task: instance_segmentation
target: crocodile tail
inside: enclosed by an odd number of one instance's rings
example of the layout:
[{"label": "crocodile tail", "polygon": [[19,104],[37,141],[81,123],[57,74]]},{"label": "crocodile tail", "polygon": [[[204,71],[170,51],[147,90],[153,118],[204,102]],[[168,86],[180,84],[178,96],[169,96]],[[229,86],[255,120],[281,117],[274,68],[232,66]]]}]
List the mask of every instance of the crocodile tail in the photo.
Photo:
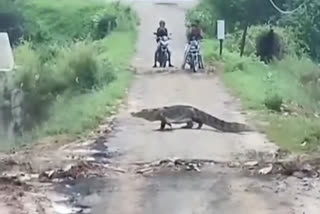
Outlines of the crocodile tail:
[{"label": "crocodile tail", "polygon": [[229,122],[222,120],[207,113],[199,110],[197,110],[197,114],[199,118],[202,122],[204,124],[222,131],[225,132],[238,132],[253,131],[253,129],[247,125],[242,123],[233,122]]}]

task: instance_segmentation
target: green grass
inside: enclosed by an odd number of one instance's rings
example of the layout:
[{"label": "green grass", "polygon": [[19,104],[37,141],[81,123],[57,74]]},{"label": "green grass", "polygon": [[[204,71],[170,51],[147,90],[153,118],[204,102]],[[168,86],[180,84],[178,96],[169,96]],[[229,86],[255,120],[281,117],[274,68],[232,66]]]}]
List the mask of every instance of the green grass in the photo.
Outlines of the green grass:
[{"label": "green grass", "polygon": [[[262,128],[267,134],[270,139],[275,142],[281,147],[295,151],[299,151],[313,149],[320,144],[319,139],[313,136],[320,132],[320,123],[319,119],[312,117],[307,118],[303,115],[293,116],[286,116],[282,113],[272,111],[266,107],[265,102],[267,99],[276,95],[282,98],[287,105],[293,103],[301,105],[304,111],[313,113],[320,111],[319,98],[313,91],[317,91],[320,87],[319,83],[315,83],[301,84],[301,77],[305,75],[312,76],[318,72],[316,64],[306,58],[299,59],[294,57],[289,57],[269,65],[266,65],[260,62],[254,57],[246,57],[240,58],[237,52],[231,52],[225,49],[222,59],[218,55],[218,45],[217,41],[211,40],[205,40],[203,45],[205,58],[206,62],[222,61],[224,65],[224,71],[221,77],[227,87],[231,88],[235,95],[240,97],[245,108],[258,112],[258,119],[266,121],[270,124]],[[300,143],[306,139],[310,142],[307,147],[301,147]]]},{"label": "green grass", "polygon": [[[60,0],[55,1],[47,0],[32,0],[25,2],[20,0],[14,5],[15,13],[25,18],[21,24],[27,33],[24,41],[14,48],[16,61],[19,66],[15,76],[12,80],[14,87],[20,87],[24,90],[26,97],[24,104],[24,123],[27,130],[23,139],[17,141],[29,142],[42,137],[64,134],[73,137],[84,134],[91,130],[106,117],[117,109],[119,102],[123,97],[132,77],[132,73],[127,69],[134,53],[137,33],[136,28],[139,21],[135,12],[128,6],[114,2],[107,2],[100,0],[72,0],[68,1]],[[115,25],[114,18],[116,18],[116,26],[110,27],[111,22]],[[8,147],[18,146],[13,144]],[[9,0],[3,0],[9,3]]]},{"label": "green grass", "polygon": [[37,130],[37,134],[41,136],[61,134],[80,135],[95,127],[100,121],[111,113],[115,111],[118,103],[117,101],[123,97],[132,77],[132,73],[126,70],[127,67],[134,52],[134,47],[136,38],[136,34],[135,30],[130,32],[115,32],[105,39],[98,42],[98,45],[103,51],[99,57],[105,58],[106,57],[117,67],[116,72],[116,80],[105,86],[101,89],[73,97],[66,95],[60,98],[54,105],[50,113],[52,115],[48,121]]},{"label": "green grass", "polygon": [[105,3],[101,1],[96,1],[90,0],[86,1],[80,0],[81,1],[73,0],[67,1],[61,0],[53,1],[43,0],[45,1],[31,0],[24,3],[22,13],[26,20],[29,33],[33,36],[32,38],[38,42],[47,42],[51,41],[60,42],[68,42],[70,39],[75,38],[86,37],[91,30],[92,30],[90,24],[92,21],[93,17],[98,11],[103,10]]},{"label": "green grass", "polygon": [[118,66],[122,67],[123,65],[127,66],[133,54],[135,49],[135,45],[137,36],[137,32],[134,30],[132,30],[128,32],[116,31],[114,32],[104,40],[102,40],[97,42],[98,46],[100,46],[99,51],[101,52],[100,57],[103,58],[107,58],[111,61]]},{"label": "green grass", "polygon": [[[319,145],[319,130],[320,124],[319,120],[302,117],[303,116],[293,117],[280,116],[277,114],[262,114],[261,119],[269,122],[269,125],[265,128],[267,136],[273,141],[275,142],[282,148],[288,149],[295,152],[303,152],[314,151]],[[304,147],[300,145],[306,140],[309,143]]]}]

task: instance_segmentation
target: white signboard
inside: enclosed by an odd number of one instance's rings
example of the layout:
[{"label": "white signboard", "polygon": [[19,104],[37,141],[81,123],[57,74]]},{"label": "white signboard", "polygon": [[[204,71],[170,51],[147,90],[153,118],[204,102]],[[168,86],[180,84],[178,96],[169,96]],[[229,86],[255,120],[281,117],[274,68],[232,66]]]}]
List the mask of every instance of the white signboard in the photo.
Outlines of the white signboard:
[{"label": "white signboard", "polygon": [[225,39],[225,21],[223,20],[217,20],[217,37],[220,41],[221,40]]},{"label": "white signboard", "polygon": [[8,34],[5,32],[0,32],[0,72],[2,71],[6,72],[7,71],[12,71],[14,67],[14,60],[12,51],[9,40]]}]

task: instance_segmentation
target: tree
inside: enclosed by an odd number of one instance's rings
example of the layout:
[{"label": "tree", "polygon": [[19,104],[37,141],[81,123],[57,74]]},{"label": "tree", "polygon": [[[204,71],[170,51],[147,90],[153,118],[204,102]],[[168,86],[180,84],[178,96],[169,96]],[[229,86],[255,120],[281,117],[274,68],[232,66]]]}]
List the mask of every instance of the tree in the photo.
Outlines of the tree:
[{"label": "tree", "polygon": [[[240,47],[240,56],[244,55],[243,54],[245,45],[247,30],[250,25],[265,23],[273,20],[280,16],[280,14],[274,8],[269,1],[253,0],[206,0],[210,3],[217,13],[219,18],[226,20],[227,25],[227,29],[230,33],[238,28],[243,28],[243,32],[242,41]],[[278,0],[277,3],[282,5],[287,1],[283,0]]]},{"label": "tree", "polygon": [[[205,0],[211,7],[213,12],[217,13],[217,17],[226,20],[227,26],[228,31],[231,32],[235,30],[239,27],[243,28],[248,22],[248,25],[261,24],[271,21],[280,17],[279,12],[272,6],[268,0],[209,0]],[[277,0],[277,5],[282,6],[286,3],[287,0]]]},{"label": "tree", "polygon": [[320,0],[293,0],[287,2],[286,7],[288,10],[296,8],[302,4],[306,5],[303,8],[289,15],[282,16],[278,23],[282,26],[293,26],[295,30],[295,34],[297,35],[298,39],[302,41],[301,47],[305,49],[313,59],[320,60],[320,9],[319,11],[320,5]]}]

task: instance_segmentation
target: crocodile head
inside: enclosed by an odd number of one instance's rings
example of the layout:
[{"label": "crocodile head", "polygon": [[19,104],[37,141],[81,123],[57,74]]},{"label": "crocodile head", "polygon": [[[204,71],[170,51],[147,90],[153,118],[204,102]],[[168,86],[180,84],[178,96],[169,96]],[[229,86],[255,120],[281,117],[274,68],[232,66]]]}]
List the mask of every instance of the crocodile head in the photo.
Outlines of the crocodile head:
[{"label": "crocodile head", "polygon": [[130,114],[134,117],[140,118],[150,121],[155,121],[159,120],[159,116],[160,112],[158,108],[154,108],[152,109],[143,109],[137,112],[131,112]]}]

